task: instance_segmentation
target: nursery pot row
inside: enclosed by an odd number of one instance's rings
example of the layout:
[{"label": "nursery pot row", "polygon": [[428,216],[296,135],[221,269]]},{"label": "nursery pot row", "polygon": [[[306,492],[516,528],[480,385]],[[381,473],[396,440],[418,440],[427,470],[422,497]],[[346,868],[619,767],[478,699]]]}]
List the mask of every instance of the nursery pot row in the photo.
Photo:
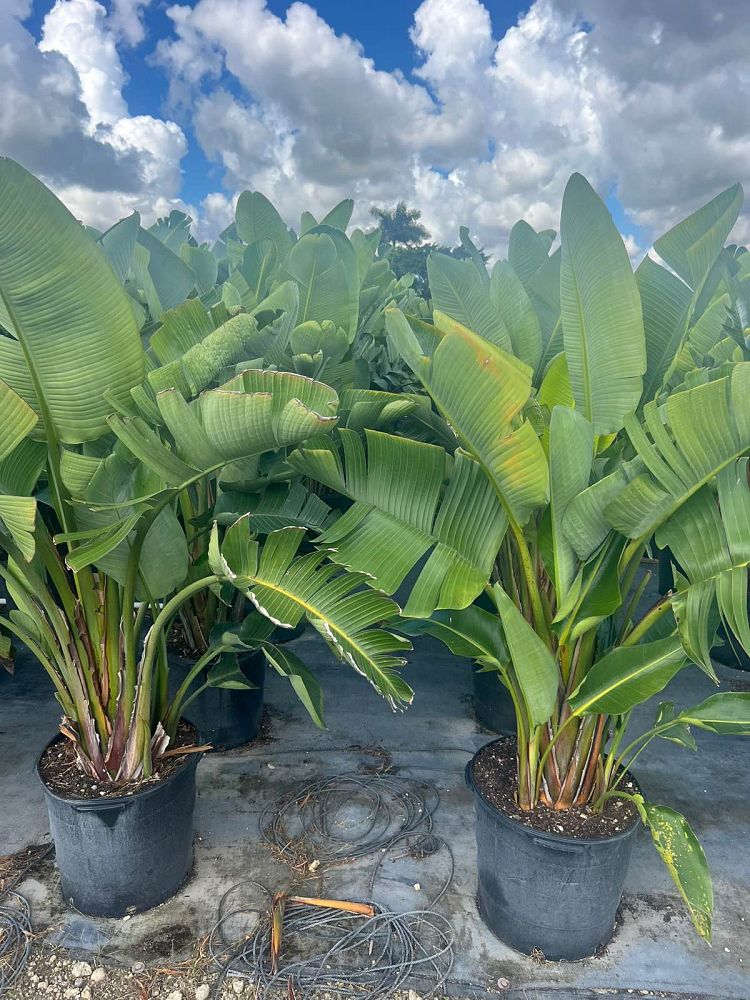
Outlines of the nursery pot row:
[{"label": "nursery pot row", "polygon": [[577,960],[593,955],[611,940],[635,838],[640,822],[619,833],[599,839],[580,839],[531,828],[505,815],[482,795],[474,779],[474,768],[481,749],[466,765],[466,782],[473,794],[475,807],[478,875],[478,907],[484,922],[497,937],[518,951],[529,955],[540,952],[549,960]]}]

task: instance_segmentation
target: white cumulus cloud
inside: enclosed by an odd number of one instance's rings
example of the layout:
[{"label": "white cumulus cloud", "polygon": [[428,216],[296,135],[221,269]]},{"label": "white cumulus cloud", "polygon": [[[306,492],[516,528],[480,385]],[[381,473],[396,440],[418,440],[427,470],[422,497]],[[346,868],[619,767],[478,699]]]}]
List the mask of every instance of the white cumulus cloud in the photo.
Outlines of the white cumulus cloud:
[{"label": "white cumulus cloud", "polygon": [[[359,40],[336,32],[310,3],[292,2],[280,17],[262,0],[199,0],[167,7],[170,28],[161,39],[147,35],[146,16],[153,0],[51,0],[38,44],[24,26],[31,0],[0,0],[0,148],[45,177],[85,220],[99,225],[137,206],[149,217],[180,204],[181,161],[187,151],[186,122],[207,159],[221,171],[221,187],[200,177],[209,192],[198,207],[201,232],[208,235],[227,221],[238,192],[247,187],[264,191],[294,225],[305,207],[320,214],[345,195],[356,198],[355,221],[366,222],[371,205],[391,206],[401,198],[422,210],[424,222],[438,241],[455,242],[459,225],[466,224],[485,247],[502,254],[512,222],[523,216],[537,228],[557,227],[562,190],[571,171],[581,170],[603,194],[615,193],[628,213],[623,225],[631,253],[732,182],[750,180],[750,33],[740,30],[747,0],[537,0],[521,7],[516,23],[501,33],[485,0],[425,0],[415,8],[411,29],[412,63],[392,72],[378,67]],[[130,113],[121,51],[133,46],[167,77],[171,121],[155,106],[148,115]],[[750,238],[750,215],[738,224],[737,238]]]}]

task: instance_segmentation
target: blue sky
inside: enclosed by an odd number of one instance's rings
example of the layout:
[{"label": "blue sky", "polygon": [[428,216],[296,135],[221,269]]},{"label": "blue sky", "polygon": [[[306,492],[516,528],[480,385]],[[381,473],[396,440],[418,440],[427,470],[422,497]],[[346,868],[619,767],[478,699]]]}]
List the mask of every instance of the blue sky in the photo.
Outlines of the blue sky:
[{"label": "blue sky", "polygon": [[[177,206],[191,212],[206,235],[228,220],[236,194],[247,186],[265,191],[293,224],[303,207],[322,212],[341,196],[354,195],[360,223],[372,204],[387,205],[402,197],[419,208],[436,238],[454,243],[459,224],[466,224],[484,245],[501,254],[512,222],[522,215],[538,228],[556,227],[563,184],[573,170],[584,172],[604,196],[634,258],[648,248],[654,236],[750,170],[750,127],[737,108],[746,106],[749,35],[734,30],[743,0],[687,5],[657,0],[537,0],[521,5],[494,0],[314,0],[309,4],[263,0],[91,0],[0,0],[0,29],[25,72],[6,70],[0,125],[0,152],[10,153],[44,177],[81,218],[100,226],[137,207],[147,219]],[[749,228],[743,216],[739,237]]]}]

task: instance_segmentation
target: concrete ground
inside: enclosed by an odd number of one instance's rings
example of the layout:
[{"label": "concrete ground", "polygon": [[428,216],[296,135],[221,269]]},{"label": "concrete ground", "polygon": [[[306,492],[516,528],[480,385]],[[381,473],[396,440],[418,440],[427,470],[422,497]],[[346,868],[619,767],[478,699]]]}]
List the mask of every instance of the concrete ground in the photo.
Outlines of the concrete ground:
[{"label": "concrete ground", "polygon": [[[536,962],[505,947],[485,928],[477,913],[473,806],[462,776],[467,759],[492,736],[478,726],[472,715],[470,666],[431,641],[421,641],[406,672],[416,697],[406,715],[394,714],[360,676],[334,660],[317,636],[305,635],[296,641],[295,650],[317,670],[326,694],[328,731],[314,729],[286,682],[272,673],[266,686],[271,738],[237,752],[206,756],[199,766],[194,876],[174,899],[147,913],[116,921],[91,920],[65,909],[51,862],[20,887],[32,902],[35,928],[50,927],[51,940],[84,957],[128,965],[134,962],[159,963],[186,958],[216,920],[219,899],[234,883],[253,877],[275,892],[291,886],[293,872],[271,854],[258,835],[258,817],[264,806],[301,781],[390,763],[395,774],[429,780],[440,790],[434,830],[451,844],[455,862],[454,881],[437,907],[451,920],[456,940],[456,954],[449,992],[462,996],[499,992],[514,1000],[593,1000],[603,995],[618,998],[651,995],[707,1000],[746,1000],[750,995],[750,811],[748,800],[750,740],[697,734],[701,752],[695,755],[666,742],[643,755],[636,770],[647,797],[685,812],[703,844],[713,873],[716,903],[713,947],[697,938],[676,890],[644,833],[636,844],[616,936],[602,956],[574,964]],[[33,773],[35,758],[55,729],[59,713],[41,668],[22,658],[15,677],[0,677],[0,854],[45,841],[49,835],[41,787]],[[436,890],[448,869],[444,854],[426,860],[400,861],[382,883],[383,897],[416,908]],[[311,894],[367,898],[372,857],[333,869],[307,887]],[[684,671],[664,694],[679,704],[692,704],[713,692],[713,686],[697,668]],[[723,687],[748,685],[750,674],[720,668]]]}]

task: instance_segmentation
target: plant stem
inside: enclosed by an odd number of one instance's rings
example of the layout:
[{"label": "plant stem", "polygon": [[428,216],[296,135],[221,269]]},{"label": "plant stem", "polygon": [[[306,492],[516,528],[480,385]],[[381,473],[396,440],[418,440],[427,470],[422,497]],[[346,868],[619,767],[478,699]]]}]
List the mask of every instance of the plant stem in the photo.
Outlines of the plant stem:
[{"label": "plant stem", "polygon": [[621,644],[622,646],[635,645],[648,631],[654,624],[670,610],[673,594],[670,592],[662,598],[648,610],[641,620],[626,637]]}]

